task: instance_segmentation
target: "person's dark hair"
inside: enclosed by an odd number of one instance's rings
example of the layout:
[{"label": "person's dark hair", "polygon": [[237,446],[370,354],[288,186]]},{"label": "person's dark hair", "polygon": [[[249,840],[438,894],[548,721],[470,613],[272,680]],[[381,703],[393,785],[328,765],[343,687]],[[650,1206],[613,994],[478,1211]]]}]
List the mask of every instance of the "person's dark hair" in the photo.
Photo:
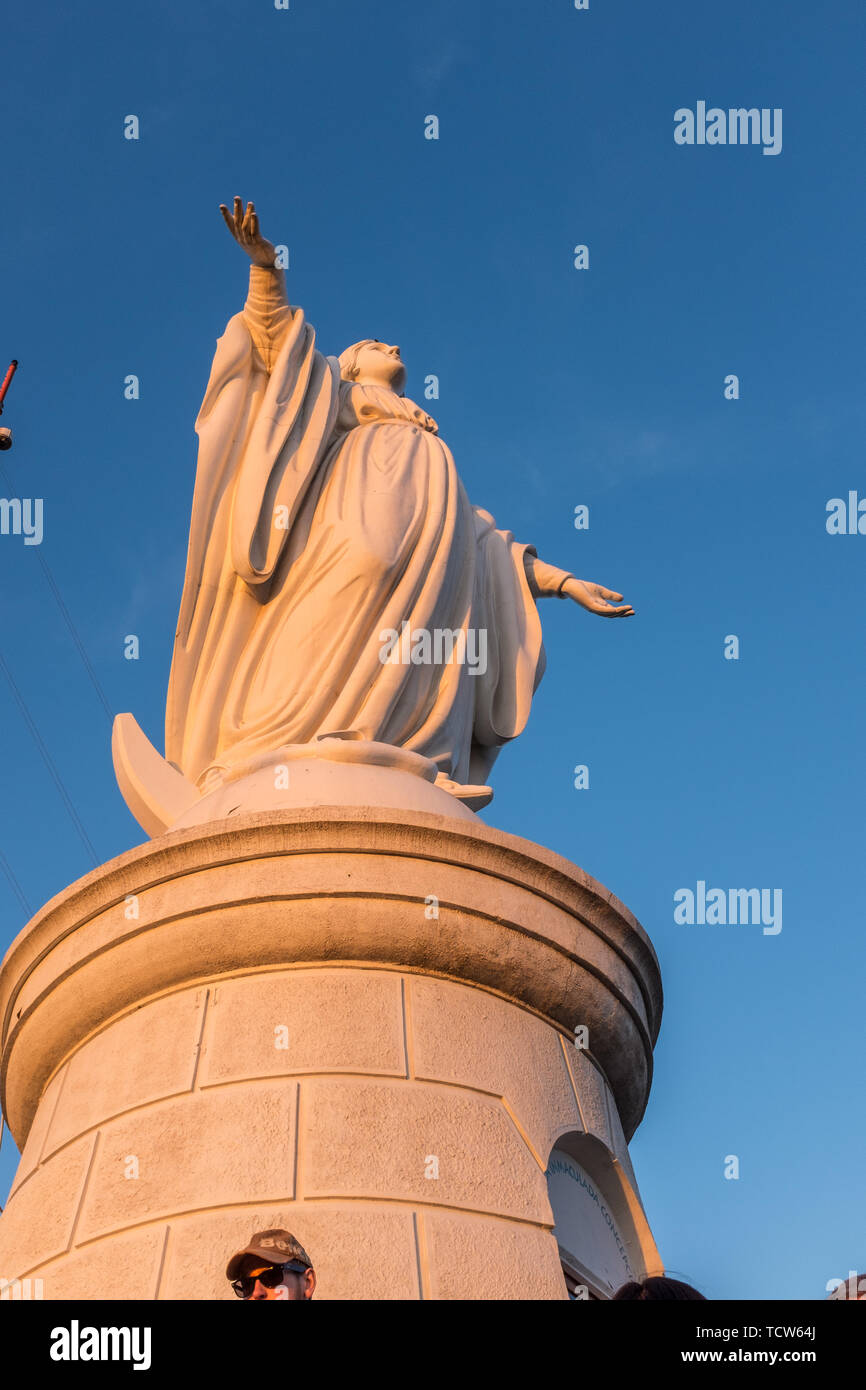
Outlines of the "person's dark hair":
[{"label": "person's dark hair", "polygon": [[689,1284],[672,1278],[660,1276],[650,1276],[639,1282],[630,1282],[621,1287],[613,1296],[613,1301],[694,1300],[707,1301],[704,1296]]}]

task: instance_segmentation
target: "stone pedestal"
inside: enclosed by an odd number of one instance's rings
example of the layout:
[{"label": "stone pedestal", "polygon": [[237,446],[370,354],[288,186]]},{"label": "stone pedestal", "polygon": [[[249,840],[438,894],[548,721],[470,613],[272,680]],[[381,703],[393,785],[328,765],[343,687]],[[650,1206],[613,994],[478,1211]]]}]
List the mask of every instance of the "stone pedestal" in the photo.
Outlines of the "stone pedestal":
[{"label": "stone pedestal", "polygon": [[[256,1229],[284,1225],[298,1237],[316,1263],[319,1299],[562,1299],[567,1277],[603,1297],[628,1276],[661,1270],[625,1147],[645,1108],[662,999],[657,960],[644,932],[624,906],[572,863],[473,819],[346,806],[274,810],[177,830],[111,861],[52,900],[14,941],[0,972],[3,1108],[24,1155],[0,1225],[0,1278],[42,1278],[45,1298],[231,1299],[224,1264]],[[574,1205],[561,1184],[573,1159]]]}]

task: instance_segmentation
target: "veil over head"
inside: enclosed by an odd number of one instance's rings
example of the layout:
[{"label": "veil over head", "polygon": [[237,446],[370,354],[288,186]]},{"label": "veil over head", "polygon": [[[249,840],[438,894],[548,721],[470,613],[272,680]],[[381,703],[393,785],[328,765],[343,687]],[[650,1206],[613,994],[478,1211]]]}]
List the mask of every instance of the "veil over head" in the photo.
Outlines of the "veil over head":
[{"label": "veil over head", "polygon": [[355,343],[343,351],[338,357],[342,380],[354,380],[358,355],[365,346],[374,346],[378,340],[374,339],[365,339]]}]

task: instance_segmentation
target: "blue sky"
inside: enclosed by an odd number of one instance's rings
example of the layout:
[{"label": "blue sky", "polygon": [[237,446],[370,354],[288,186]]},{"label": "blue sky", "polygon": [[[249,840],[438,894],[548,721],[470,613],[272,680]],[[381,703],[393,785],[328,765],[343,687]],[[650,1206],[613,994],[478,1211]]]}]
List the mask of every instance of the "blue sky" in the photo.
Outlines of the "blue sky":
[{"label": "blue sky", "polygon": [[[801,0],[707,0],[510,3],[291,0],[290,10],[228,0],[11,10],[4,19],[2,361],[21,359],[3,418],[16,442],[0,459],[0,494],[45,499],[43,545],[0,535],[0,651],[85,833],[70,816],[6,680],[0,677],[0,848],[32,910],[94,865],[142,841],[113,781],[109,722],[42,568],[48,566],[112,711],[130,710],[159,746],[196,463],[193,427],[217,338],[244,300],[248,267],[217,212],[236,193],[256,200],[266,236],[290,247],[290,298],[306,310],[328,354],[368,335],[401,344],[415,400],[429,372],[441,378],[434,413],[472,499],[551,562],[622,591],[638,616],[609,624],[563,602],[542,607],[548,666],[527,731],[497,762],[489,823],[560,851],[615,891],[646,925],[661,960],[666,998],[651,1104],[631,1148],[646,1209],[666,1265],[712,1298],[823,1298],[826,1281],[866,1267],[866,1126],[862,1089],[864,684],[863,579],[866,536],[828,536],[826,501],[866,487],[863,378],[864,134],[861,105],[866,10],[853,0],[822,8]],[[674,111],[697,103],[783,109],[783,151],[674,144]],[[676,925],[672,895],[701,879],[711,886],[781,888],[784,929]],[[9,943],[28,916],[7,876],[0,876],[0,945]],[[0,1158],[0,1191],[7,1191],[17,1158],[7,1135]],[[140,636],[141,660],[123,660],[125,634]],[[590,246],[590,270],[573,269],[575,244]],[[424,116],[439,115],[440,140],[424,140]],[[140,376],[141,399],[124,400],[126,374]],[[740,660],[723,659],[725,635],[740,637]],[[723,399],[726,374],[739,375],[740,400]],[[590,766],[589,790],[572,788],[577,763]],[[127,114],[139,115],[141,139],[122,138]],[[590,529],[573,529],[576,504],[590,506]],[[739,1156],[740,1180],[723,1178],[727,1154]]]}]

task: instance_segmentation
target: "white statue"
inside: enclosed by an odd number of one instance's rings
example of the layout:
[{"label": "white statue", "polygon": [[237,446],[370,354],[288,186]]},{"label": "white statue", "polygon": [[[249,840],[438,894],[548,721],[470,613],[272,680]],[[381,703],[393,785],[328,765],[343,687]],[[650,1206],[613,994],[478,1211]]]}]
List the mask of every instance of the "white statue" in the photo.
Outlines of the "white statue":
[{"label": "white statue", "polygon": [[[249,299],[220,338],[196,428],[200,442],[185,580],[171,671],[166,714],[166,761],[186,783],[185,799],[204,795],[258,759],[333,735],[410,750],[435,764],[436,782],[469,805],[483,805],[493,795],[484,784],[501,746],[523,730],[545,663],[536,599],[557,594],[609,618],[633,614],[621,595],[546,564],[469,501],[434,419],[403,394],[406,373],[398,347],[366,338],[336,358],[322,356],[302,309],[290,307],[273,245],[261,236],[254,205],[235,198],[233,211],[220,207],[231,234],[251,259]],[[159,777],[140,762],[158,757],[127,714],[115,732],[115,760],[122,789],[136,815],[129,784]]]}]

